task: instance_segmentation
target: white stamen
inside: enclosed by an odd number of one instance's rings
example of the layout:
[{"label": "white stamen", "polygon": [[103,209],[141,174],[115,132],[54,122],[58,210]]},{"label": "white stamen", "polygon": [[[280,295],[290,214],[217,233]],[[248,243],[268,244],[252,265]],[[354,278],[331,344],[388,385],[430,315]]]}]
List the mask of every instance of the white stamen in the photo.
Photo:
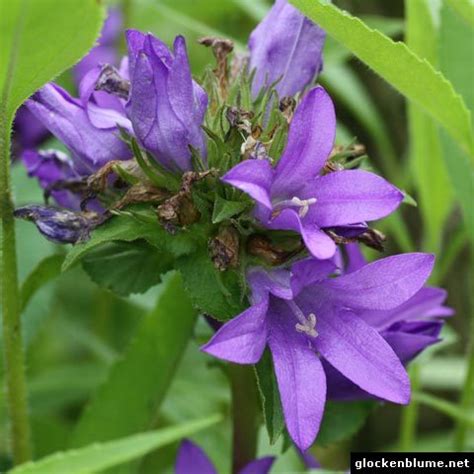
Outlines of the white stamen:
[{"label": "white stamen", "polygon": [[285,301],[291,309],[294,314],[297,318],[299,322],[295,326],[296,332],[304,333],[312,337],[317,337],[318,333],[315,328],[316,327],[317,319],[315,313],[310,313],[307,318],[293,300]]},{"label": "white stamen", "polygon": [[295,196],[290,199],[278,202],[274,207],[279,208],[287,206],[290,207],[292,206],[299,207],[298,213],[300,217],[305,217],[309,210],[309,206],[317,202],[317,198],[311,198],[303,200],[296,196]]}]

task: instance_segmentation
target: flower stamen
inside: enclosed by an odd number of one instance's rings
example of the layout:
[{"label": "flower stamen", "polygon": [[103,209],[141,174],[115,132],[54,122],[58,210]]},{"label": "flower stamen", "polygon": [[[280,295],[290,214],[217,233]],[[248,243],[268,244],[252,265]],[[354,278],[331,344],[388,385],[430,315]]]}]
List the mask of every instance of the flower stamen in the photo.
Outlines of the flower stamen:
[{"label": "flower stamen", "polygon": [[276,204],[275,207],[284,207],[286,206],[291,207],[291,206],[295,207],[299,207],[298,213],[300,217],[305,217],[309,210],[309,206],[317,202],[317,198],[300,199],[299,197],[295,196],[290,199],[281,201]]},{"label": "flower stamen", "polygon": [[304,333],[311,337],[317,337],[318,333],[315,328],[316,328],[317,319],[315,313],[310,313],[307,318],[298,306],[292,301],[286,301],[293,313],[298,319],[298,323],[295,324],[295,328],[297,332]]}]

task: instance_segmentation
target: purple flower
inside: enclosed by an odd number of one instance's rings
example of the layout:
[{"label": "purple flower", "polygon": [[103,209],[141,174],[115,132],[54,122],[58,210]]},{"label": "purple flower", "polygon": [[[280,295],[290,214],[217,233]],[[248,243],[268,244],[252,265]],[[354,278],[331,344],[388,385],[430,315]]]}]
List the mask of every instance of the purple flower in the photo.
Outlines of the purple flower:
[{"label": "purple flower", "polygon": [[19,208],[14,211],[14,217],[34,222],[39,231],[49,240],[59,244],[70,243],[75,243],[88,239],[91,231],[100,221],[98,214],[90,212],[75,212],[48,206],[31,205]]},{"label": "purple flower", "polygon": [[377,175],[361,170],[344,170],[321,175],[322,170],[332,150],[335,136],[336,121],[333,103],[324,89],[316,86],[306,95],[296,110],[290,126],[288,141],[282,156],[274,169],[268,160],[245,160],[233,168],[222,177],[223,181],[240,189],[250,195],[256,202],[256,217],[267,227],[272,229],[293,230],[301,234],[308,249],[316,258],[324,259],[331,258],[336,250],[336,245],[323,229],[354,224],[381,218],[393,212],[403,199],[402,193],[396,188]]},{"label": "purple flower", "polygon": [[192,169],[190,145],[198,150],[204,160],[206,150],[203,132],[201,128],[207,106],[207,94],[192,78],[184,39],[181,35],[175,38],[173,55],[168,49],[165,44],[150,34],[146,35],[136,30],[128,30],[127,36],[131,85],[131,90],[127,109],[137,137],[143,147],[150,151],[161,164],[172,171],[184,171]]},{"label": "purple flower", "polygon": [[[180,446],[176,461],[175,470],[175,474],[217,474],[217,471],[205,453],[200,447],[188,440],[184,440]],[[242,469],[240,470],[238,474],[268,474],[274,461],[274,457],[265,457],[251,462]]]},{"label": "purple flower", "polygon": [[[102,109],[97,106],[92,107],[94,116],[94,123],[90,120],[89,115],[81,101],[72,97],[63,89],[55,84],[49,83],[33,95],[26,103],[29,110],[60,140],[66,145],[71,152],[75,168],[80,174],[95,171],[111,160],[122,160],[131,158],[132,154],[127,146],[120,138],[116,124],[127,127],[129,121],[117,112],[107,109]],[[110,120],[113,113],[113,121]]]},{"label": "purple flower", "polygon": [[117,64],[119,59],[117,48],[117,42],[120,36],[122,29],[122,13],[117,9],[110,9],[106,20],[103,26],[101,34],[97,45],[74,67],[74,72],[76,83],[80,83],[84,77],[90,70],[99,65],[108,64]]},{"label": "purple flower", "polygon": [[[37,178],[41,187],[46,190],[52,188],[56,182],[65,181],[77,180],[81,177],[74,168],[72,160],[64,153],[58,150],[46,150],[42,151],[26,150],[21,157],[29,176]],[[73,210],[80,210],[80,198],[69,191],[63,190],[55,190],[51,189],[51,195],[60,206],[66,208]]]},{"label": "purple flower", "polygon": [[48,137],[49,133],[47,129],[42,124],[24,105],[18,109],[15,117],[14,126],[14,136],[13,141],[15,150],[14,151],[15,156],[19,156],[22,150],[37,147]]},{"label": "purple flower", "polygon": [[267,87],[279,79],[276,89],[280,97],[293,96],[311,83],[322,67],[322,53],[325,37],[325,32],[299,12],[285,0],[277,0],[267,15],[251,34],[248,45],[250,50],[250,70],[256,70],[252,86],[253,95],[257,96],[262,87]]},{"label": "purple flower", "polygon": [[379,332],[364,321],[358,314],[363,310],[391,310],[411,298],[423,285],[432,270],[434,257],[427,254],[413,253],[385,258],[346,275],[330,278],[337,268],[331,260],[307,259],[294,264],[290,272],[278,270],[269,273],[259,268],[249,271],[248,279],[252,292],[252,306],[223,326],[203,348],[205,352],[228,361],[243,364],[254,364],[258,362],[267,344],[271,351],[287,429],[292,439],[300,449],[305,450],[312,444],[318,432],[326,398],[326,376],[322,361],[337,370],[360,388],[376,397],[398,403],[408,403],[410,396],[410,382],[402,363]]},{"label": "purple flower", "polygon": [[[405,365],[426,348],[440,341],[439,334],[444,323],[441,318],[451,316],[454,310],[443,305],[447,295],[446,291],[440,288],[423,287],[404,303],[392,309],[386,310],[363,310],[357,313],[361,319],[379,332],[397,355],[401,362]],[[325,363],[328,391],[328,398],[336,400],[350,400],[367,398],[371,395],[364,391],[335,369]],[[345,247],[348,257],[346,273],[351,273],[363,267],[367,264],[357,244],[350,244]]]}]

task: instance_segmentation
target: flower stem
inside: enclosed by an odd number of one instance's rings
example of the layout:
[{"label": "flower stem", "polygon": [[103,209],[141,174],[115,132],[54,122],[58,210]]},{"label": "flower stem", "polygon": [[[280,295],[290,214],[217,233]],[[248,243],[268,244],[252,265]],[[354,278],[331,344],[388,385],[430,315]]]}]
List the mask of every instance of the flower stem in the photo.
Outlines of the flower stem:
[{"label": "flower stem", "polygon": [[[470,325],[470,336],[467,360],[468,367],[460,402],[460,409],[465,413],[469,413],[474,402],[474,318],[471,318]],[[454,438],[454,449],[457,451],[463,451],[465,448],[466,440],[466,436],[468,429],[468,424],[467,420],[459,420],[456,427]]]},{"label": "flower stem", "polygon": [[[418,419],[419,403],[417,400],[412,399],[409,405],[403,408],[400,429],[399,447],[401,451],[408,451],[412,450],[413,445],[415,438]],[[414,364],[410,367],[409,371],[411,382],[411,388],[412,392],[418,391],[420,383],[419,376],[419,369],[418,365]]]},{"label": "flower stem", "polygon": [[256,457],[258,430],[258,396],[253,369],[249,366],[232,364],[229,367],[232,397],[233,437],[232,472],[235,474],[239,472],[242,468]]},{"label": "flower stem", "polygon": [[15,230],[11,192],[10,163],[10,124],[6,121],[4,111],[0,111],[0,208],[1,226],[0,263],[1,295],[3,318],[3,337],[5,369],[5,386],[7,406],[10,419],[10,431],[13,459],[16,464],[29,460],[31,456],[30,437],[30,430],[28,416],[24,355],[21,330],[20,303],[18,281]]}]

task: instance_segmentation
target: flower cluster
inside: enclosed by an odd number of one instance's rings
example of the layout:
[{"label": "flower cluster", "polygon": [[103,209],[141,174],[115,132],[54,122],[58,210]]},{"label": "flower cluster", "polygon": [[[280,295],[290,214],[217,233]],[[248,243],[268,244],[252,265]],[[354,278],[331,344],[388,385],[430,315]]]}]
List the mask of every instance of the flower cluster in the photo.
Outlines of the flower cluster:
[{"label": "flower cluster", "polygon": [[[137,204],[153,210],[156,226],[170,235],[192,233],[196,225],[205,234],[207,258],[214,263],[216,272],[238,272],[245,282],[241,299],[250,301],[247,309],[223,324],[202,350],[218,358],[240,364],[257,364],[268,346],[271,353],[288,434],[302,451],[310,447],[318,434],[326,399],[341,400],[372,398],[403,404],[410,400],[410,382],[404,366],[426,347],[438,341],[443,318],[452,312],[442,304],[446,296],[442,290],[425,286],[435,261],[432,255],[417,253],[395,255],[366,264],[359,247],[363,243],[380,250],[384,236],[367,225],[394,212],[403,200],[402,191],[360,165],[361,147],[335,148],[336,114],[330,95],[314,82],[321,69],[324,32],[283,0],[278,0],[250,37],[248,57],[244,61],[236,56],[230,63],[232,45],[226,40],[207,38],[201,42],[213,49],[218,67],[206,73],[201,85],[192,78],[184,37],[177,37],[171,50],[155,36],[130,29],[126,34],[128,55],[117,68],[110,64],[95,66],[82,75],[77,99],[55,84],[48,84],[27,101],[26,107],[68,148],[69,155],[53,150],[24,152],[23,159],[31,176],[36,176],[47,194],[64,208],[30,206],[17,210],[17,216],[33,220],[44,235],[55,241],[72,243],[85,240],[100,226],[125,209],[132,216]],[[192,446],[182,448],[199,457]]]}]

